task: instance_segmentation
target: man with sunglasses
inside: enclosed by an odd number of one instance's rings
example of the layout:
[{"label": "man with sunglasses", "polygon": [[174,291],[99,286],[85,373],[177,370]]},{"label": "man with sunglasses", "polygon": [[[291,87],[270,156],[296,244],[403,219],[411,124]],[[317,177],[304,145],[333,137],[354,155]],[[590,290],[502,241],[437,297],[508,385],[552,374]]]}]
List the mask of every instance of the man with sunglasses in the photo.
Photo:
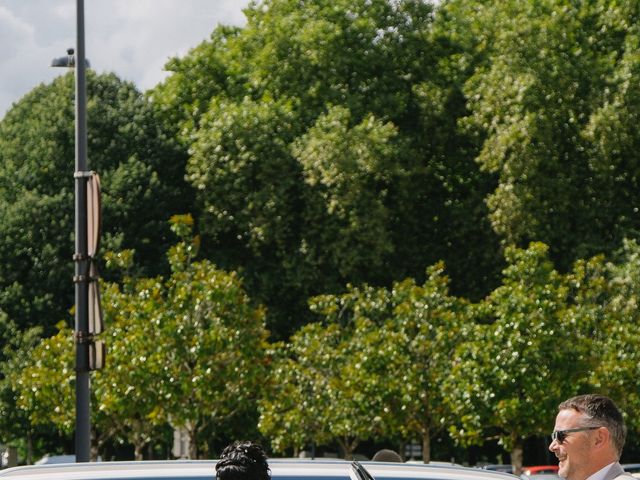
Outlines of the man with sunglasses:
[{"label": "man with sunglasses", "polygon": [[619,463],[626,436],[626,429],[622,415],[612,400],[604,395],[578,395],[559,404],[554,430],[551,436],[552,442],[549,447],[559,460],[559,475],[568,480],[630,480],[634,478],[625,472]]}]

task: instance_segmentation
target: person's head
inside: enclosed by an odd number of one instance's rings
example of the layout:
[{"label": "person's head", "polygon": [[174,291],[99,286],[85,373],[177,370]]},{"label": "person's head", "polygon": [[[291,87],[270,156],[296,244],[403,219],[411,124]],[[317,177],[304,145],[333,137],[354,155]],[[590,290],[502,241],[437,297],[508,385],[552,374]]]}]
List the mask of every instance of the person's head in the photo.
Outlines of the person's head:
[{"label": "person's head", "polygon": [[216,479],[221,480],[270,480],[270,470],[268,466],[266,454],[258,444],[246,441],[237,441],[227,446],[223,451],[219,460],[216,465]]},{"label": "person's head", "polygon": [[549,449],[554,452],[559,460],[559,475],[569,480],[583,480],[608,464],[619,460],[625,442],[626,430],[622,415],[612,400],[606,396],[591,394],[577,396],[564,401],[559,405],[552,440]]},{"label": "person's head", "polygon": [[372,461],[389,462],[402,462],[401,456],[396,452],[392,450],[388,449],[382,449],[377,452],[373,455]]}]

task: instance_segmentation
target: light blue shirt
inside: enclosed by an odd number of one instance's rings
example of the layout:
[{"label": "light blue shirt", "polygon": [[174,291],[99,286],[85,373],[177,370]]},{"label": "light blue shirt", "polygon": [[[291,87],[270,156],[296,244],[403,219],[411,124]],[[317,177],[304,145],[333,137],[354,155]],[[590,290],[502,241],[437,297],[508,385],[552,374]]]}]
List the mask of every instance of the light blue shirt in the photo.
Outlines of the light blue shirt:
[{"label": "light blue shirt", "polygon": [[611,468],[616,462],[612,462],[590,476],[585,480],[603,480],[605,479],[607,474]]}]

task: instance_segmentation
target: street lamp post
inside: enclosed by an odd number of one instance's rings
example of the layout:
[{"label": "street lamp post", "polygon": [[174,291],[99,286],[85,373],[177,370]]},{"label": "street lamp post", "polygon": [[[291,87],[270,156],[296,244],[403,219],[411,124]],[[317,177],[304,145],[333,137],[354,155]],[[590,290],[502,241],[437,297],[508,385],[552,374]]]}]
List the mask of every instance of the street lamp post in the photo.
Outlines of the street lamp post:
[{"label": "street lamp post", "polygon": [[75,290],[76,380],[76,428],[75,449],[77,462],[88,462],[90,458],[90,405],[89,384],[88,301],[89,267],[87,232],[87,126],[86,109],[86,77],[84,17],[84,0],[77,0],[76,50],[76,106],[75,179],[75,274],[74,278]]},{"label": "street lamp post", "polygon": [[76,397],[76,417],[75,450],[76,462],[88,462],[90,458],[90,422],[89,355],[91,340],[89,329],[88,302],[90,259],[88,255],[87,226],[87,179],[91,176],[91,172],[87,171],[87,130],[86,107],[86,69],[84,31],[84,0],[77,0],[76,51],[68,50],[69,56],[53,60],[52,66],[75,67],[75,170],[74,174],[75,192],[75,253],[73,257],[75,268],[74,282],[75,286],[75,315],[76,377],[75,391]]}]

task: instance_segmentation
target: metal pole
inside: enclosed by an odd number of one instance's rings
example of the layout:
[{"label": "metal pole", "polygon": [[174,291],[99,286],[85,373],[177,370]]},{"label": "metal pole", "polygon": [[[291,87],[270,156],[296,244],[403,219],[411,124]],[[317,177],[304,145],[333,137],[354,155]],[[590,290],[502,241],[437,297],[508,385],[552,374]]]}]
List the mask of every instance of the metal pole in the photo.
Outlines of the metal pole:
[{"label": "metal pole", "polygon": [[87,221],[87,183],[85,173],[87,169],[87,142],[85,54],[84,33],[84,0],[77,0],[77,31],[75,61],[76,85],[75,108],[76,118],[75,161],[75,278],[75,306],[76,372],[76,429],[75,446],[76,462],[88,462],[90,458],[90,422],[88,312],[88,272]]}]

